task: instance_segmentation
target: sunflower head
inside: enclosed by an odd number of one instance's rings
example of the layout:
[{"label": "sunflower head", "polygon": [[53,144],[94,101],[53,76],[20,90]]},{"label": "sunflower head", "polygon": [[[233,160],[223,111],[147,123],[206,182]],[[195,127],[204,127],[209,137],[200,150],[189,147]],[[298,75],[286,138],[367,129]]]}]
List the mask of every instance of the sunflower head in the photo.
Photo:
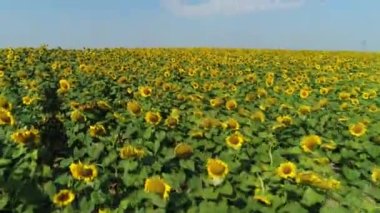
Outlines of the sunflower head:
[{"label": "sunflower head", "polygon": [[152,177],[147,179],[146,178],[144,188],[145,192],[158,194],[161,197],[166,200],[167,199],[169,198],[169,194],[171,189],[170,185],[169,185],[162,179],[158,177]]},{"label": "sunflower head", "polygon": [[298,110],[299,115],[306,115],[310,113],[311,111],[311,107],[306,105],[301,105]]},{"label": "sunflower head", "polygon": [[241,127],[240,126],[237,120],[232,118],[229,118],[224,124],[223,126],[226,128],[232,129],[233,130],[237,130]]},{"label": "sunflower head", "polygon": [[268,206],[272,205],[271,204],[270,197],[263,192],[262,191],[261,189],[256,189],[255,192],[253,199],[259,202]]},{"label": "sunflower head", "polygon": [[349,130],[350,134],[356,137],[359,137],[365,134],[367,130],[367,129],[366,125],[362,122],[358,122],[360,123],[352,124],[349,128]]},{"label": "sunflower head", "polygon": [[15,142],[19,144],[25,145],[29,144],[28,145],[38,144],[40,141],[40,134],[38,130],[33,128],[29,129],[31,130],[19,130],[15,132],[11,135],[11,139]]},{"label": "sunflower head", "polygon": [[211,106],[215,108],[220,106],[223,105],[224,101],[222,98],[215,98],[213,99],[212,99],[209,101]]},{"label": "sunflower head", "polygon": [[299,94],[302,99],[305,99],[309,97],[310,93],[310,92],[307,88],[303,88],[300,90],[300,94]]},{"label": "sunflower head", "polygon": [[225,176],[229,173],[229,169],[227,164],[224,162],[218,159],[208,159],[207,163],[207,167],[208,175],[211,180],[213,185],[220,185],[224,180]]},{"label": "sunflower head", "polygon": [[130,145],[126,145],[128,146],[124,146],[121,150],[120,148],[120,155],[121,159],[136,158],[140,158],[144,156],[145,154],[144,150],[140,149]]},{"label": "sunflower head", "polygon": [[69,166],[71,174],[72,174],[73,178],[79,180],[83,180],[86,182],[91,182],[92,180],[98,176],[98,172],[97,168],[95,164],[83,164],[80,162],[78,163],[71,163],[71,165]]},{"label": "sunflower head", "polygon": [[6,97],[0,96],[0,109],[7,110],[5,111],[10,111],[12,108],[12,104],[5,98]]},{"label": "sunflower head", "polygon": [[148,97],[152,95],[152,88],[148,86],[141,86],[143,87],[139,87],[139,94],[143,97]]},{"label": "sunflower head", "polygon": [[238,132],[235,132],[235,133],[231,135],[226,138],[226,142],[227,146],[228,146],[236,150],[240,149],[243,143],[244,143],[244,139],[242,135]]},{"label": "sunflower head", "polygon": [[33,101],[33,99],[32,98],[28,96],[24,96],[22,99],[23,104],[27,105],[31,105]]},{"label": "sunflower head", "polygon": [[112,108],[107,102],[103,100],[100,100],[96,102],[97,107],[103,110],[110,110]]},{"label": "sunflower head", "polygon": [[84,122],[86,121],[86,117],[82,112],[78,110],[75,110],[71,112],[70,117],[73,122]]},{"label": "sunflower head", "polygon": [[134,101],[131,101],[127,103],[127,108],[130,113],[134,115],[139,115],[141,112],[142,111],[140,106],[138,102]]},{"label": "sunflower head", "polygon": [[54,195],[53,199],[53,203],[57,206],[61,207],[66,206],[70,204],[74,201],[75,197],[75,195],[72,191],[67,189],[62,189],[64,190],[60,190],[57,194]]},{"label": "sunflower head", "polygon": [[169,127],[170,128],[175,128],[178,124],[179,122],[178,118],[170,116],[165,120],[165,125]]},{"label": "sunflower head", "polygon": [[277,175],[282,178],[286,179],[291,178],[295,178],[296,176],[296,165],[294,163],[290,162],[286,162],[286,163],[279,164],[281,165],[277,168]]},{"label": "sunflower head", "polygon": [[177,145],[176,146],[174,150],[175,156],[178,158],[182,158],[182,159],[190,157],[193,153],[193,149],[192,148],[189,144],[185,143],[180,143]]},{"label": "sunflower head", "polygon": [[279,116],[276,118],[277,122],[285,126],[288,126],[292,124],[293,122],[293,120],[291,116],[287,115],[283,116]]},{"label": "sunflower head", "polygon": [[301,146],[304,152],[312,152],[316,147],[322,143],[322,142],[321,138],[317,135],[307,135],[309,136],[304,136],[301,140]]},{"label": "sunflower head", "polygon": [[378,107],[374,104],[373,104],[369,106],[368,105],[368,110],[369,112],[373,112],[373,113],[378,111]]},{"label": "sunflower head", "polygon": [[263,111],[259,110],[258,110],[254,112],[250,117],[252,120],[257,121],[262,123],[264,122],[266,117]]},{"label": "sunflower head", "polygon": [[0,125],[14,125],[15,123],[15,121],[10,111],[0,108]]},{"label": "sunflower head", "polygon": [[154,125],[158,125],[160,122],[162,118],[159,112],[150,112],[150,111],[145,114],[145,121],[150,124]]},{"label": "sunflower head", "polygon": [[189,135],[190,137],[198,139],[203,138],[204,134],[205,133],[201,130],[194,129],[189,131]]},{"label": "sunflower head", "polygon": [[67,92],[70,88],[70,83],[65,79],[61,79],[59,82],[59,92],[63,93]]},{"label": "sunflower head", "polygon": [[106,134],[106,130],[104,126],[101,124],[97,124],[90,126],[89,132],[91,137],[93,137],[102,136]]},{"label": "sunflower head", "polygon": [[372,171],[371,178],[372,182],[376,183],[380,183],[380,168],[373,168]]},{"label": "sunflower head", "polygon": [[236,101],[237,100],[232,99],[230,100],[228,100],[225,105],[227,109],[228,110],[232,110],[236,109],[238,105]]},{"label": "sunflower head", "polygon": [[340,92],[338,95],[339,99],[342,100],[349,100],[351,96],[351,94],[347,92]]}]

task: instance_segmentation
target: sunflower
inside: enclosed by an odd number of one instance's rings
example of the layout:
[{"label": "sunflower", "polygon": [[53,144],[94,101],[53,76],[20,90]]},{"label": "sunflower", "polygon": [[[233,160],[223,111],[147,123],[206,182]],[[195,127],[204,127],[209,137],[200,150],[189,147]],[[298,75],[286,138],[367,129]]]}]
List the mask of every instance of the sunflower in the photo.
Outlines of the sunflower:
[{"label": "sunflower", "polygon": [[120,149],[120,155],[121,159],[136,158],[140,158],[144,156],[145,154],[144,150],[140,149],[130,145],[127,145]]},{"label": "sunflower", "polygon": [[307,88],[303,88],[301,89],[299,94],[302,99],[305,99],[309,97],[310,93],[310,92]]},{"label": "sunflower", "polygon": [[171,186],[167,184],[164,180],[158,177],[152,177],[147,179],[146,178],[144,188],[145,192],[158,194],[161,197],[166,200],[167,199],[169,198],[169,194],[171,189]]},{"label": "sunflower", "polygon": [[75,195],[72,191],[67,189],[62,189],[64,190],[60,190],[57,194],[54,195],[53,199],[53,203],[57,206],[61,207],[66,206],[70,204],[74,201],[75,197]]},{"label": "sunflower", "polygon": [[95,137],[105,135],[106,133],[105,127],[101,124],[96,124],[91,126],[90,127],[89,132],[91,137]]},{"label": "sunflower", "polygon": [[304,152],[312,152],[315,148],[316,146],[321,144],[322,142],[321,138],[317,135],[307,135],[309,136],[304,136],[301,140],[301,146]]},{"label": "sunflower", "polygon": [[349,127],[349,131],[351,135],[358,137],[359,137],[365,134],[367,130],[366,125],[362,122],[358,122],[360,123],[353,124]]},{"label": "sunflower", "polygon": [[199,139],[203,138],[204,134],[205,133],[201,130],[193,129],[194,130],[190,130],[188,134],[189,134],[190,137],[194,138]]},{"label": "sunflower", "polygon": [[110,110],[112,108],[106,101],[100,100],[96,102],[97,107],[98,107],[103,110]]},{"label": "sunflower", "polygon": [[261,189],[256,189],[255,192],[253,199],[268,206],[271,205],[270,197],[264,193],[263,193]]},{"label": "sunflower", "polygon": [[219,185],[224,181],[225,177],[229,172],[229,170],[228,165],[224,162],[218,159],[208,159],[207,163],[207,167],[208,175],[211,180],[212,184],[215,186]]},{"label": "sunflower", "polygon": [[293,120],[291,116],[287,115],[283,116],[278,116],[276,119],[277,122],[285,126],[288,126],[292,124],[293,122]]},{"label": "sunflower", "polygon": [[232,110],[236,109],[238,105],[236,101],[237,100],[232,99],[230,100],[228,100],[225,105],[227,109],[228,110]]},{"label": "sunflower", "polygon": [[321,87],[319,91],[321,95],[325,95],[329,93],[330,89],[325,87],[322,87],[322,89]]},{"label": "sunflower", "polygon": [[349,100],[351,96],[351,94],[347,92],[340,92],[338,95],[339,99],[342,100]]},{"label": "sunflower", "polygon": [[374,183],[380,183],[380,168],[373,168],[372,170],[371,179]]},{"label": "sunflower", "polygon": [[143,87],[139,87],[139,94],[143,97],[148,97],[152,95],[152,91],[151,87],[145,86],[141,86]]},{"label": "sunflower", "polygon": [[121,85],[124,84],[126,84],[128,81],[127,77],[123,76],[122,76],[118,78],[117,83]]},{"label": "sunflower", "polygon": [[264,88],[258,88],[257,91],[257,96],[258,98],[262,98],[267,97],[268,93]]},{"label": "sunflower", "polygon": [[331,140],[327,143],[323,143],[321,146],[322,149],[329,150],[335,150],[337,148],[337,144],[333,141]]},{"label": "sunflower", "polygon": [[138,102],[134,101],[131,101],[127,103],[127,108],[130,113],[134,115],[139,115],[141,112],[142,111],[140,106]]},{"label": "sunflower", "polygon": [[289,95],[293,95],[294,91],[295,93],[295,88],[293,87],[288,87],[285,91],[286,94]]},{"label": "sunflower", "polygon": [[162,118],[159,112],[150,112],[150,111],[145,114],[145,121],[150,124],[154,125],[158,125],[160,122]]},{"label": "sunflower", "polygon": [[255,111],[250,117],[250,119],[252,119],[254,121],[258,121],[262,123],[264,122],[266,117],[263,111],[259,110]]},{"label": "sunflower", "polygon": [[59,82],[59,87],[58,91],[59,93],[63,93],[67,92],[70,88],[71,87],[69,82],[65,79],[61,79]]},{"label": "sunflower", "polygon": [[91,182],[92,180],[98,176],[98,172],[97,168],[95,164],[83,164],[80,162],[78,163],[71,163],[71,165],[69,166],[71,174],[72,174],[73,178],[79,180],[83,180],[86,182]]},{"label": "sunflower", "polygon": [[220,106],[223,105],[224,101],[222,98],[215,98],[213,99],[212,99],[209,101],[211,106],[215,108]]},{"label": "sunflower", "polygon": [[111,209],[109,208],[99,208],[98,211],[98,213],[112,213]]},{"label": "sunflower", "polygon": [[235,133],[229,136],[225,139],[227,146],[228,146],[236,150],[240,149],[243,143],[244,143],[244,139],[242,135],[239,132],[235,132]]},{"label": "sunflower", "polygon": [[302,116],[309,114],[311,111],[311,107],[306,105],[301,105],[298,110],[298,114],[300,115],[304,115]]},{"label": "sunflower", "polygon": [[378,107],[374,104],[373,104],[369,106],[368,107],[368,111],[371,112],[377,112],[378,111]]},{"label": "sunflower", "polygon": [[349,108],[349,104],[346,102],[345,102],[340,105],[340,109],[343,111],[348,109]]},{"label": "sunflower", "polygon": [[175,156],[178,158],[186,158],[190,157],[193,153],[193,149],[192,148],[189,144],[185,143],[181,143],[177,144],[174,150]]},{"label": "sunflower", "polygon": [[24,96],[22,99],[23,104],[27,105],[31,105],[34,99],[32,99],[32,98],[28,96]]},{"label": "sunflower", "polygon": [[0,96],[0,110],[2,109],[8,111],[10,111],[12,108],[12,104],[4,97]]},{"label": "sunflower", "polygon": [[179,122],[178,118],[170,116],[165,120],[165,125],[169,127],[170,128],[175,128],[178,124]]},{"label": "sunflower", "polygon": [[301,172],[297,173],[296,178],[296,182],[300,184],[308,184],[310,185],[314,183],[322,181],[321,180],[321,179],[315,172],[309,171],[303,171],[305,172]]},{"label": "sunflower", "polygon": [[362,94],[362,98],[366,100],[369,99],[369,95],[370,96],[368,92],[363,92]]},{"label": "sunflower", "polygon": [[290,162],[285,162],[287,163],[281,163],[279,167],[277,169],[277,175],[282,178],[286,179],[291,178],[295,178],[296,176],[296,165],[294,163]]},{"label": "sunflower", "polygon": [[36,129],[32,128],[29,130],[25,129],[16,131],[11,135],[11,139],[15,142],[19,144],[25,145],[28,144],[38,144],[40,141],[41,137],[40,136],[40,132]]},{"label": "sunflower", "polygon": [[0,125],[14,125],[15,123],[15,121],[10,111],[6,110],[2,108],[0,108]]},{"label": "sunflower", "polygon": [[241,127],[240,126],[237,120],[233,118],[229,118],[224,124],[223,122],[223,127],[226,128],[228,128],[233,130],[237,130]]},{"label": "sunflower", "polygon": [[84,122],[86,121],[86,117],[85,116],[82,112],[78,110],[73,110],[75,111],[72,111],[70,115],[71,121],[76,122]]}]

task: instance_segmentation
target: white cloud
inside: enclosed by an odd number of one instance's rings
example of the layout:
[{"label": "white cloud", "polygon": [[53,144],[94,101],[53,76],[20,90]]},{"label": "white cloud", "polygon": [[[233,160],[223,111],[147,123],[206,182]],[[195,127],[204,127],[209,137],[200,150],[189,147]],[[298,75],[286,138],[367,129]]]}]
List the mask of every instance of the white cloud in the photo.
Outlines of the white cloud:
[{"label": "white cloud", "polygon": [[304,2],[304,0],[202,0],[198,3],[191,3],[190,0],[161,0],[163,6],[178,15],[185,16],[204,16],[218,14],[229,15],[247,13],[258,11],[272,10],[283,9],[290,9],[300,7]]}]

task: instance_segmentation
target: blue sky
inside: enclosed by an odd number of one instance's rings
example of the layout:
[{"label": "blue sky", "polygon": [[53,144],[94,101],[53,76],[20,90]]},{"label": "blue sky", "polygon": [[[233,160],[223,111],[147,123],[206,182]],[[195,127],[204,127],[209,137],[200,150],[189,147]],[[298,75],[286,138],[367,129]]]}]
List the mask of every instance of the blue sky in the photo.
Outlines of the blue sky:
[{"label": "blue sky", "polygon": [[363,40],[366,40],[366,50],[380,51],[380,29],[377,25],[380,20],[380,1],[376,0],[0,0],[0,47],[38,46],[42,44],[47,44],[51,47],[75,48],[92,47],[189,47],[197,46],[222,47],[311,49],[348,50],[364,50]]}]

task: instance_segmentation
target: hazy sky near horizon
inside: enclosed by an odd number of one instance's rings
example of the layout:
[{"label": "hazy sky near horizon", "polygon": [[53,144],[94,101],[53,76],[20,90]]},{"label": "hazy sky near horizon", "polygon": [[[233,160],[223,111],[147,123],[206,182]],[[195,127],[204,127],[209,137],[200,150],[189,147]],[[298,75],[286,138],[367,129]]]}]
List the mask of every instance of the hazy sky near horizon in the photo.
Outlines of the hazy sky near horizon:
[{"label": "hazy sky near horizon", "polygon": [[75,48],[92,47],[195,47],[203,46],[212,47],[262,48],[311,49],[346,50],[366,50],[380,51],[380,0],[374,0],[32,0],[0,0],[0,47],[38,46],[42,44],[47,44],[51,47]]}]

